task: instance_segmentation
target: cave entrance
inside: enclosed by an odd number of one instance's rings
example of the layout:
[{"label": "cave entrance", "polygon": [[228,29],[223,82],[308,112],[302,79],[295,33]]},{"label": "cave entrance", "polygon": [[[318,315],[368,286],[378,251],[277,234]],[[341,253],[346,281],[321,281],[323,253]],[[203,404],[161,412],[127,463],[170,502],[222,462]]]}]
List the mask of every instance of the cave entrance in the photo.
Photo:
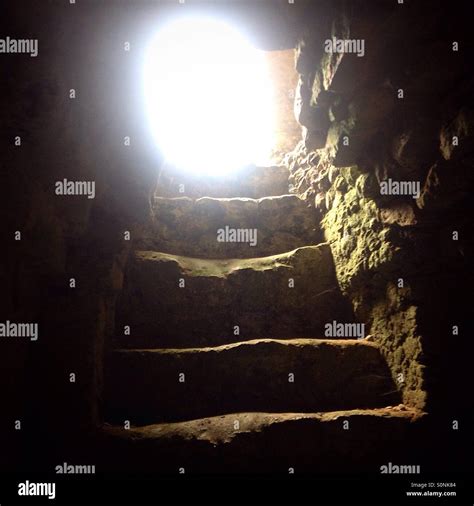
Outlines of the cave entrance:
[{"label": "cave entrance", "polygon": [[220,20],[206,17],[187,17],[172,21],[163,27],[149,43],[144,62],[144,87],[145,105],[151,131],[164,161],[179,170],[198,175],[219,177],[230,174],[249,164],[265,166],[271,165],[279,154],[292,149],[298,140],[300,132],[293,114],[293,92],[298,78],[293,63],[293,50],[268,52],[257,48],[235,28]]}]

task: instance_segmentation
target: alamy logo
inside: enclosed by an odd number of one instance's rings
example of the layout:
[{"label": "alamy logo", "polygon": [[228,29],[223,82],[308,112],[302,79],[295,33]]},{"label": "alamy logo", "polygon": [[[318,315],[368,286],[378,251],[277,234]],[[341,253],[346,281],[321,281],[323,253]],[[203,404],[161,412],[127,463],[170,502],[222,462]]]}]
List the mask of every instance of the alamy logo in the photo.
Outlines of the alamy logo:
[{"label": "alamy logo", "polygon": [[57,181],[55,184],[55,191],[56,195],[87,195],[88,199],[95,199],[95,181],[68,181],[67,179],[63,179],[63,181]]},{"label": "alamy logo", "polygon": [[31,57],[36,57],[38,54],[38,39],[17,39],[11,38],[8,36],[5,38],[0,38],[0,53],[15,54],[21,53],[25,54],[29,53]]},{"label": "alamy logo", "polygon": [[32,341],[36,341],[38,338],[38,323],[17,323],[11,322],[8,320],[4,323],[0,323],[0,337],[29,337]]},{"label": "alamy logo", "polygon": [[56,483],[38,483],[26,481],[18,484],[18,496],[48,496],[49,499],[55,499],[56,495],[55,490]]},{"label": "alamy logo", "polygon": [[388,180],[380,182],[380,191],[381,195],[400,195],[411,196],[416,199],[420,196],[420,181],[400,181],[392,180],[390,177]]},{"label": "alamy logo", "polygon": [[380,466],[380,473],[383,474],[420,474],[420,465],[400,465],[392,464],[390,461],[388,464]]},{"label": "alamy logo", "polygon": [[331,323],[325,323],[325,336],[330,337],[361,338],[365,337],[365,324],[361,323],[339,323],[335,320]]},{"label": "alamy logo", "polygon": [[330,39],[326,39],[324,43],[324,49],[326,53],[350,53],[357,54],[358,57],[363,57],[365,54],[365,43],[364,39],[338,39],[334,36]]},{"label": "alamy logo", "polygon": [[217,242],[230,242],[234,243],[236,242],[249,243],[250,246],[256,246],[257,242],[257,229],[237,228],[239,229],[231,228],[225,225],[225,228],[221,228],[217,230]]},{"label": "alamy logo", "polygon": [[95,474],[95,465],[74,465],[68,464],[64,462],[64,463],[55,467],[56,474]]}]

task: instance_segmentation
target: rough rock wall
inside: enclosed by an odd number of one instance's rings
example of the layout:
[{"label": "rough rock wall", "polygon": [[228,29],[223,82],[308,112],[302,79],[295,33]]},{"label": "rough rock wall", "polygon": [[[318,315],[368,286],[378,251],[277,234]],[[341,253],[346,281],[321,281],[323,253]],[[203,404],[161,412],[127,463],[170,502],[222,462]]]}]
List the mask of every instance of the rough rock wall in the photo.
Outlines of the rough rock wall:
[{"label": "rough rock wall", "polygon": [[[407,404],[432,409],[447,405],[466,406],[467,400],[460,402],[459,384],[467,380],[466,352],[472,348],[469,342],[469,304],[466,295],[472,283],[469,255],[472,251],[472,204],[474,148],[473,135],[474,120],[472,90],[474,84],[469,62],[473,38],[459,11],[442,2],[348,2],[338,3],[319,23],[307,25],[297,46],[295,65],[300,76],[295,98],[295,114],[303,128],[303,138],[287,159],[294,191],[314,203],[333,253],[340,287],[351,298],[357,318],[368,324],[371,332],[382,348]],[[342,53],[325,51],[325,40],[355,40]],[[397,195],[396,187],[399,182],[414,182],[402,188],[409,194]]]}]

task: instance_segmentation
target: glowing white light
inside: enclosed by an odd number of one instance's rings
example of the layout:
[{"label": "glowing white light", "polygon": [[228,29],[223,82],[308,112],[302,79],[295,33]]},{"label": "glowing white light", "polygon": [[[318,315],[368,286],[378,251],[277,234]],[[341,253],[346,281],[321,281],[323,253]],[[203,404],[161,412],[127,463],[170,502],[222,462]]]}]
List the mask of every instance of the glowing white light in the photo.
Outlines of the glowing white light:
[{"label": "glowing white light", "polygon": [[151,42],[145,56],[144,81],[146,106],[152,131],[158,145],[167,159],[177,166],[202,173],[218,175],[232,170],[248,163],[267,163],[272,144],[273,118],[271,88],[263,53],[255,48],[236,30],[219,20],[207,18],[185,18],[173,22],[163,28]]}]

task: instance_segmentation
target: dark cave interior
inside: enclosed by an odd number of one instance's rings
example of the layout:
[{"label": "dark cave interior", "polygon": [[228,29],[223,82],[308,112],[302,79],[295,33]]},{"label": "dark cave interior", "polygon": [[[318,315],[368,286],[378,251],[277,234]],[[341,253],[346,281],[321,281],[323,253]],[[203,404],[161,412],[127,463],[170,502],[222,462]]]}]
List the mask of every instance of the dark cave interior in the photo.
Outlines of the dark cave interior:
[{"label": "dark cave interior", "polygon": [[[192,473],[282,473],[293,467],[303,472],[376,473],[387,462],[417,463],[433,471],[464,471],[471,456],[472,397],[470,393],[472,349],[472,297],[474,123],[472,54],[474,38],[468,13],[443,1],[346,1],[189,2],[99,2],[85,1],[75,3],[26,1],[1,5],[1,33],[40,40],[38,57],[2,55],[1,108],[3,248],[0,274],[4,297],[0,322],[38,322],[38,340],[0,337],[2,388],[1,471],[52,471],[61,462],[94,464],[103,472],[177,473],[183,465]],[[296,122],[281,133],[285,153],[273,167],[247,166],[239,174],[211,182],[174,172],[159,156],[147,130],[137,78],[142,52],[149,33],[183,8],[216,14],[237,24],[261,50],[293,54],[297,77],[293,97],[281,101]],[[56,181],[95,181],[95,198],[59,197],[54,192]],[[324,51],[325,40],[364,40],[365,55]],[[259,231],[257,244],[215,240],[216,229]],[[327,331],[333,321],[365,329],[362,336]]]}]

